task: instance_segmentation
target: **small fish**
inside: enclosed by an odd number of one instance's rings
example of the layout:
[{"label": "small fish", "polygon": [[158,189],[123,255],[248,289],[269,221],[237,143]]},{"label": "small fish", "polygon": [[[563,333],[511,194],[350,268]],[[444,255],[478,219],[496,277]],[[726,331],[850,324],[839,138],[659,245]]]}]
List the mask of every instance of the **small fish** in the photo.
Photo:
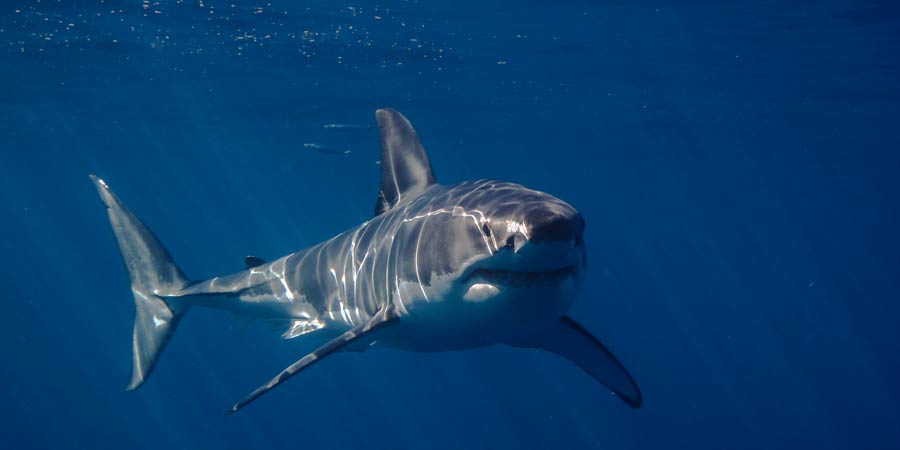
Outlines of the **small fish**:
[{"label": "small fish", "polygon": [[328,129],[369,129],[372,127],[369,125],[356,124],[334,123],[323,124],[323,128]]},{"label": "small fish", "polygon": [[346,155],[350,154],[350,149],[339,149],[335,148],[325,147],[321,145],[313,143],[305,143],[302,145],[306,148],[322,153],[340,155]]}]

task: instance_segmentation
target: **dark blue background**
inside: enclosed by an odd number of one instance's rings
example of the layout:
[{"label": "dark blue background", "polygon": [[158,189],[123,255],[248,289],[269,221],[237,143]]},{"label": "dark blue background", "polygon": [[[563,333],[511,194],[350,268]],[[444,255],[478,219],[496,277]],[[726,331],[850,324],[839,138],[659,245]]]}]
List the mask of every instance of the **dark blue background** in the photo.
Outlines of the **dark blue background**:
[{"label": "dark blue background", "polygon": [[[3,309],[0,337],[0,448],[370,449],[621,448],[893,448],[900,442],[900,310],[900,7],[895,1],[702,1],[522,2],[430,1],[378,4],[332,2],[119,1],[43,1],[4,1],[0,7],[0,281]],[[383,349],[334,357],[233,416],[223,417],[226,408],[308,350],[309,342],[283,341],[263,326],[238,327],[227,314],[197,310],[185,318],[150,381],[134,394],[122,391],[130,369],[132,302],[124,269],[104,211],[86,174],[98,173],[161,238],[186,272],[197,279],[239,270],[246,253],[271,259],[317,242],[370,217],[378,186],[378,144],[373,111],[387,105],[401,110],[415,123],[443,183],[479,178],[511,180],[557,195],[579,208],[588,221],[589,278],[571,314],[610,345],[639,381],[647,402],[634,412],[577,368],[548,354],[504,347],[444,354],[412,354]],[[303,143],[352,150],[347,157],[311,151]],[[323,128],[330,123],[361,125],[357,128]]]}]

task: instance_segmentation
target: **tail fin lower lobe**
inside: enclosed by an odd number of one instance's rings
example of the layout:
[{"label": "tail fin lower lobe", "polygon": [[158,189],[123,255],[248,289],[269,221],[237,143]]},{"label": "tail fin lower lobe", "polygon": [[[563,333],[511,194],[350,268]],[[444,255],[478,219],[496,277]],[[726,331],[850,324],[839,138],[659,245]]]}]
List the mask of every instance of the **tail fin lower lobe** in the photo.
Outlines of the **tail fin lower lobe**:
[{"label": "tail fin lower lobe", "polygon": [[136,311],[133,334],[133,371],[126,390],[134,390],[141,386],[151,372],[187,307],[177,302],[167,302],[166,297],[176,293],[190,283],[155,235],[116,197],[105,182],[94,175],[90,175],[103,203],[107,206],[110,223],[116,236],[124,261],[129,273]]}]

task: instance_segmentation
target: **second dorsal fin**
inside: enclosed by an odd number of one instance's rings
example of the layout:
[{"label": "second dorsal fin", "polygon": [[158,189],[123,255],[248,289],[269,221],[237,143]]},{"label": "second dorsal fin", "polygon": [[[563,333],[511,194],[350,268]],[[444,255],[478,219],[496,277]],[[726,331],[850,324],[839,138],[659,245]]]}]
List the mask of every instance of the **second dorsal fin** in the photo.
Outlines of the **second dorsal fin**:
[{"label": "second dorsal fin", "polygon": [[404,198],[415,195],[436,182],[428,155],[409,121],[398,111],[388,108],[376,110],[376,118],[380,129],[382,153],[381,162],[381,187],[375,210],[376,216],[400,203]]}]

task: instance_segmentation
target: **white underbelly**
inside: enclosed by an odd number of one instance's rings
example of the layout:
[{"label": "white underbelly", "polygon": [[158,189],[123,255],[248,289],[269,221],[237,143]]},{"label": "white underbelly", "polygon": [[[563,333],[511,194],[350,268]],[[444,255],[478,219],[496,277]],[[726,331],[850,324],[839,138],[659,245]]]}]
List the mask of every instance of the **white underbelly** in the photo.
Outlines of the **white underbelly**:
[{"label": "white underbelly", "polygon": [[443,299],[417,302],[408,306],[399,323],[389,327],[379,339],[380,343],[386,346],[412,351],[433,352],[467,349],[514,341],[537,333],[563,316],[571,306],[578,289],[578,282],[572,275],[551,284],[516,286],[491,283],[484,280],[476,280],[451,292]]}]

